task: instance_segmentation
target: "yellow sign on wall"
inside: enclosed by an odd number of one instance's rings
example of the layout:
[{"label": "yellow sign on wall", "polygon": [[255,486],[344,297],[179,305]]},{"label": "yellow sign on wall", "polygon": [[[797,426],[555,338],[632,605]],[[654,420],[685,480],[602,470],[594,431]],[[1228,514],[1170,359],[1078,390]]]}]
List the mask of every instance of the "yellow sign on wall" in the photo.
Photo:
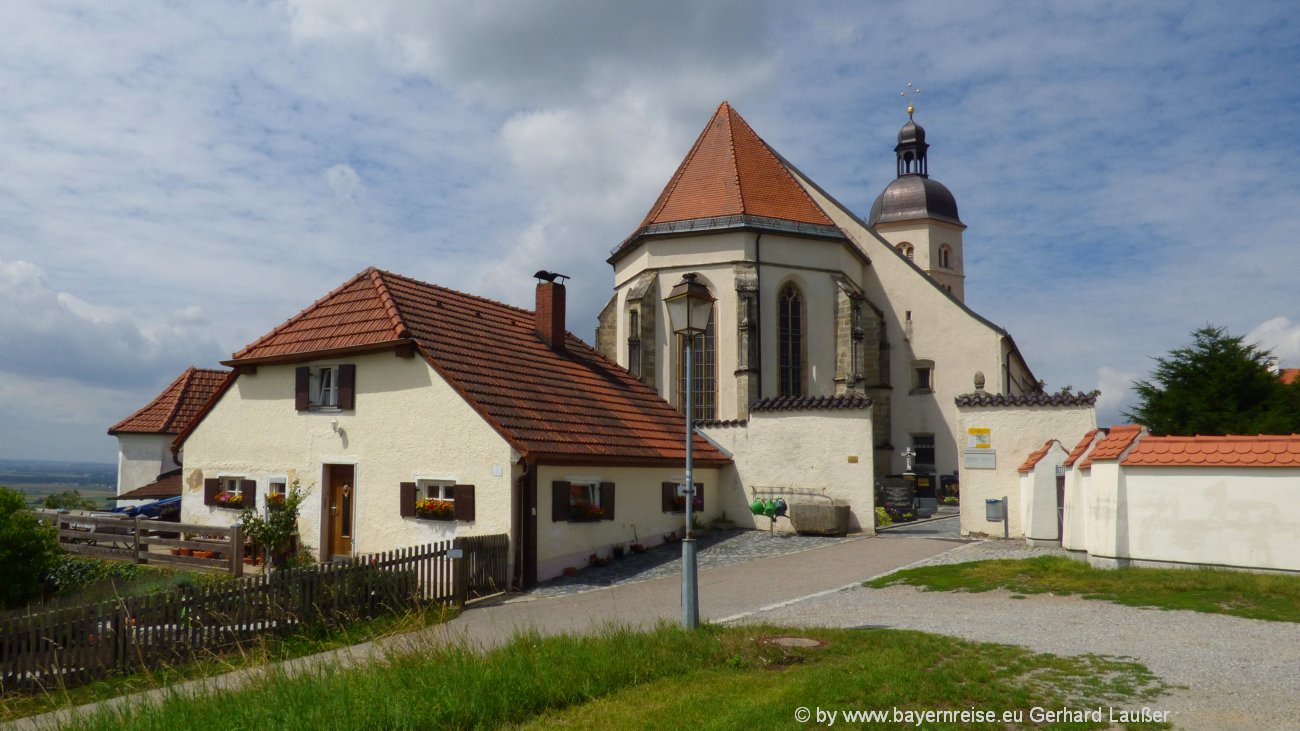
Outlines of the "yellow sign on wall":
[{"label": "yellow sign on wall", "polygon": [[967,448],[972,449],[991,449],[991,430],[988,428],[968,428],[968,441]]}]

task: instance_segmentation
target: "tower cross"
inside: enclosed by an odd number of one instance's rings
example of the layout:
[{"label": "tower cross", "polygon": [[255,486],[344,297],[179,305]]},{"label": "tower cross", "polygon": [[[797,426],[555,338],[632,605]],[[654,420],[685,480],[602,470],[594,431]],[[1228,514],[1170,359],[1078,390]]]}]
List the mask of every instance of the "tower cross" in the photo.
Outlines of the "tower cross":
[{"label": "tower cross", "polygon": [[[918,88],[914,88],[912,83],[908,81],[907,88],[905,91],[900,92],[900,97],[907,98],[909,94],[914,95],[919,95],[922,91]],[[909,101],[907,108],[907,112],[909,116],[909,120],[912,119],[915,109],[911,101]]]}]

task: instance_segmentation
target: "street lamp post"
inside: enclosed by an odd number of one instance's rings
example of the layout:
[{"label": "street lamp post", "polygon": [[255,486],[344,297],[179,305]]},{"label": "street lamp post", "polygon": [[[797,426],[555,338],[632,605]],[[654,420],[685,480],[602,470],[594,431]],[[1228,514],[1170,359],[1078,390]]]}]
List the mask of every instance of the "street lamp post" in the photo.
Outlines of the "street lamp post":
[{"label": "street lamp post", "polygon": [[683,337],[684,376],[685,444],[685,535],[682,545],[682,624],[690,630],[699,627],[699,617],[696,546],[692,532],[694,489],[692,458],[693,454],[692,352],[695,337],[705,332],[715,299],[704,285],[697,282],[695,273],[687,273],[665,298],[671,330]]}]

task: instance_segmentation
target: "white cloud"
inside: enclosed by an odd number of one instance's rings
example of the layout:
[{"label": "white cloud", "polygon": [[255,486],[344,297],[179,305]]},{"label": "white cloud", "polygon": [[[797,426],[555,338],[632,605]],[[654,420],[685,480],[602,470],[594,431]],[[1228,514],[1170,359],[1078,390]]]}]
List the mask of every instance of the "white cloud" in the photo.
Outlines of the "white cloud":
[{"label": "white cloud", "polygon": [[1286,317],[1280,316],[1265,321],[1248,332],[1244,337],[1245,342],[1257,344],[1269,351],[1277,358],[1281,367],[1300,367],[1300,324]]},{"label": "white cloud", "polygon": [[1125,424],[1132,421],[1122,413],[1130,410],[1136,405],[1135,396],[1131,384],[1141,376],[1134,373],[1121,372],[1108,367],[1102,367],[1097,370],[1096,377],[1100,391],[1096,404],[1098,426],[1105,426]]}]

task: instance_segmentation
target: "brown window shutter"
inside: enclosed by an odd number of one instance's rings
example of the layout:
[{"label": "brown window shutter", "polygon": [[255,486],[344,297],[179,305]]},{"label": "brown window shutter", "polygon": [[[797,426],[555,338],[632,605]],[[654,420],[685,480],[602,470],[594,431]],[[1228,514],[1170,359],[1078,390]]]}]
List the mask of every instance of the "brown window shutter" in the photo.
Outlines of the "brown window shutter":
[{"label": "brown window shutter", "polygon": [[704,511],[704,483],[694,482],[693,507],[693,511]]},{"label": "brown window shutter", "polygon": [[571,483],[567,481],[553,481],[552,486],[552,518],[553,522],[565,522],[569,520],[570,516],[570,491]]},{"label": "brown window shutter", "polygon": [[671,513],[676,511],[676,493],[677,483],[671,482],[661,482],[662,506],[662,511]]},{"label": "brown window shutter", "polygon": [[299,411],[306,411],[310,406],[310,367],[302,366],[295,369],[295,408]]},{"label": "brown window shutter", "polygon": [[454,498],[454,516],[456,521],[470,522],[475,520],[475,485],[455,485],[453,494]]},{"label": "brown window shutter", "polygon": [[216,504],[216,496],[220,491],[220,483],[219,479],[214,478],[204,479],[204,492],[203,505],[212,505]]},{"label": "brown window shutter", "polygon": [[255,480],[241,480],[240,484],[240,488],[242,499],[242,506],[256,507],[256,502],[257,484]]},{"label": "brown window shutter", "polygon": [[599,487],[600,491],[600,503],[603,514],[602,520],[613,520],[615,516],[615,484],[611,482],[602,482]]},{"label": "brown window shutter", "polygon": [[401,517],[415,517],[415,506],[417,498],[417,485],[413,482],[402,482],[399,486],[399,509]]},{"label": "brown window shutter", "polygon": [[351,410],[355,408],[355,376],[356,366],[352,364],[341,364],[338,368],[338,404],[340,409]]}]

